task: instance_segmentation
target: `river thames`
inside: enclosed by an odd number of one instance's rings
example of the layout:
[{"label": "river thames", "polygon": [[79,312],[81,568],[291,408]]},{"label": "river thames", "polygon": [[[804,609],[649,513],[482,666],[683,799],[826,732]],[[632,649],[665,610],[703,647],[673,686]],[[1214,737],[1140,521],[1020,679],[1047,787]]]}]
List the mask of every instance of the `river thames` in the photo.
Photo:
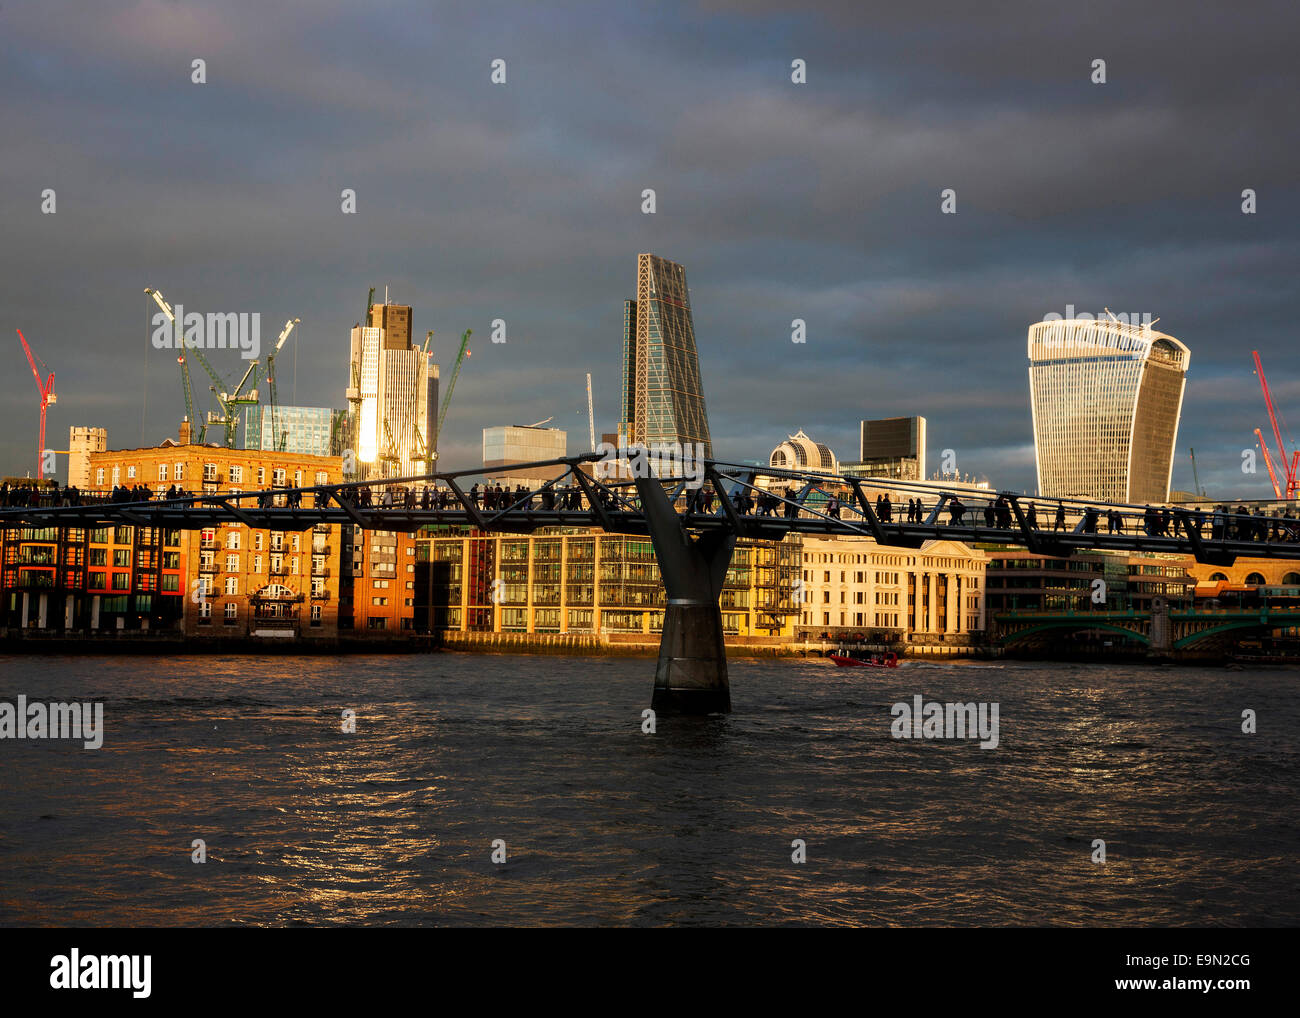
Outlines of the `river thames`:
[{"label": "river thames", "polygon": [[[1231,926],[1294,925],[1300,918],[1300,882],[1296,881],[1300,671],[1000,662],[939,664],[908,661],[896,670],[838,669],[821,660],[731,660],[733,715],[702,719],[659,716],[654,734],[641,730],[655,670],[653,660],[445,654],[416,656],[270,657],[0,657],[0,700],[103,702],[104,744],[94,751],[73,740],[0,740],[0,925],[1016,925]],[[890,706],[914,698],[999,704],[1000,741],[894,739]],[[1256,711],[1258,733],[1242,733],[1242,711]],[[356,711],[356,733],[342,732],[343,711]],[[192,862],[194,839],[206,843],[207,862]],[[1095,839],[1105,841],[1106,863],[1093,863]],[[803,840],[806,863],[792,862],[794,840]],[[493,863],[494,842],[504,842],[505,864]]]}]

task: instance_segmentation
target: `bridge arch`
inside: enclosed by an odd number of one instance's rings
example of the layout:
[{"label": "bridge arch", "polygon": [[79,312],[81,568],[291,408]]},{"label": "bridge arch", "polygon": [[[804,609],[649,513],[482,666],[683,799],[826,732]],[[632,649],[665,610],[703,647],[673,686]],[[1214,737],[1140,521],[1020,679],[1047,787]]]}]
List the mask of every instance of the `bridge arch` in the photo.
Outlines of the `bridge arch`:
[{"label": "bridge arch", "polygon": [[1001,638],[1004,647],[1019,642],[1030,635],[1051,630],[1073,630],[1077,631],[1094,630],[1105,630],[1121,634],[1145,645],[1149,645],[1150,639],[1147,634],[1112,623],[1100,621],[1092,621],[1081,619],[1064,619],[1057,621],[1047,622],[1028,627]]}]

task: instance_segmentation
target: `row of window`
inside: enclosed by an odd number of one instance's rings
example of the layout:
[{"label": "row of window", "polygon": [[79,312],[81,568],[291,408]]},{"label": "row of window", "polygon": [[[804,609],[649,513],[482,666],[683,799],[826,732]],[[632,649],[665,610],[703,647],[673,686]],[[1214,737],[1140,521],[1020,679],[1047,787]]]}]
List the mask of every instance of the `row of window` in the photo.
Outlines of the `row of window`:
[{"label": "row of window", "polygon": [[[185,462],[177,462],[173,464],[157,463],[157,482],[181,482],[186,479]],[[105,467],[96,467],[95,478],[97,488],[103,488],[110,476],[113,487],[123,482],[121,467],[116,465],[108,473]],[[204,463],[201,480],[206,483],[215,483],[219,481],[218,463]],[[271,468],[271,484],[276,487],[286,487],[288,475],[286,468]],[[244,482],[244,465],[234,464],[229,466],[229,484],[239,484]],[[249,470],[250,478],[255,474],[257,485],[265,487],[268,470],[264,467]],[[125,476],[126,481],[141,479],[140,472],[136,465],[126,465]],[[328,484],[328,472],[316,470],[313,483],[317,486]],[[293,476],[293,487],[304,486],[304,470],[295,470]]]}]

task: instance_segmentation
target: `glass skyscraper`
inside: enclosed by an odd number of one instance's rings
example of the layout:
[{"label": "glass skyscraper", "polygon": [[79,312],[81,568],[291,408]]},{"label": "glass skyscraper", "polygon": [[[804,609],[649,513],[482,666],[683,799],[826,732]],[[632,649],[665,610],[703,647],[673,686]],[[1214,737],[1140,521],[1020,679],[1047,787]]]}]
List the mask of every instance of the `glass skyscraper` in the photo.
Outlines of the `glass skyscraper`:
[{"label": "glass skyscraper", "polygon": [[629,441],[652,446],[658,443],[700,443],[706,457],[713,457],[684,267],[652,254],[639,254],[637,298],[624,303],[623,383],[621,432]]},{"label": "glass skyscraper", "polygon": [[1029,373],[1039,495],[1046,497],[1076,496],[1109,501],[1137,503],[1167,502],[1189,352],[1184,343],[1151,329],[1108,320],[1070,319],[1039,322],[1028,329]]}]

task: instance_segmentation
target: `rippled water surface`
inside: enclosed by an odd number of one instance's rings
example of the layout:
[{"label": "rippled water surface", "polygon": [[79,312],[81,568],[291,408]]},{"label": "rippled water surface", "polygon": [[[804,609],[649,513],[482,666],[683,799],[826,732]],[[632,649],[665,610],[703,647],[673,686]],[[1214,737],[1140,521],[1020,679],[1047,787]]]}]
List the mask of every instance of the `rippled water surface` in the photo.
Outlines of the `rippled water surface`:
[{"label": "rippled water surface", "polygon": [[[833,924],[1294,925],[1300,918],[1296,875],[1300,672],[1022,663],[906,664],[892,672],[835,668],[824,662],[731,660],[733,715],[706,719],[660,718],[655,735],[641,733],[655,663],[646,660],[445,654],[425,656],[281,657],[0,657],[0,699],[103,701],[107,735],[98,752],[69,741],[0,741],[0,925],[487,924]],[[919,693],[927,699],[999,702],[1001,745],[892,739],[890,705]],[[1258,712],[1258,735],[1241,734],[1241,711]],[[208,863],[191,863],[192,839],[206,840]],[[356,735],[339,731],[345,708],[357,711]],[[807,864],[791,863],[792,840],[806,841]],[[491,862],[493,840],[506,841],[507,864]],[[1096,838],[1106,840],[1107,864],[1090,861]]]}]

